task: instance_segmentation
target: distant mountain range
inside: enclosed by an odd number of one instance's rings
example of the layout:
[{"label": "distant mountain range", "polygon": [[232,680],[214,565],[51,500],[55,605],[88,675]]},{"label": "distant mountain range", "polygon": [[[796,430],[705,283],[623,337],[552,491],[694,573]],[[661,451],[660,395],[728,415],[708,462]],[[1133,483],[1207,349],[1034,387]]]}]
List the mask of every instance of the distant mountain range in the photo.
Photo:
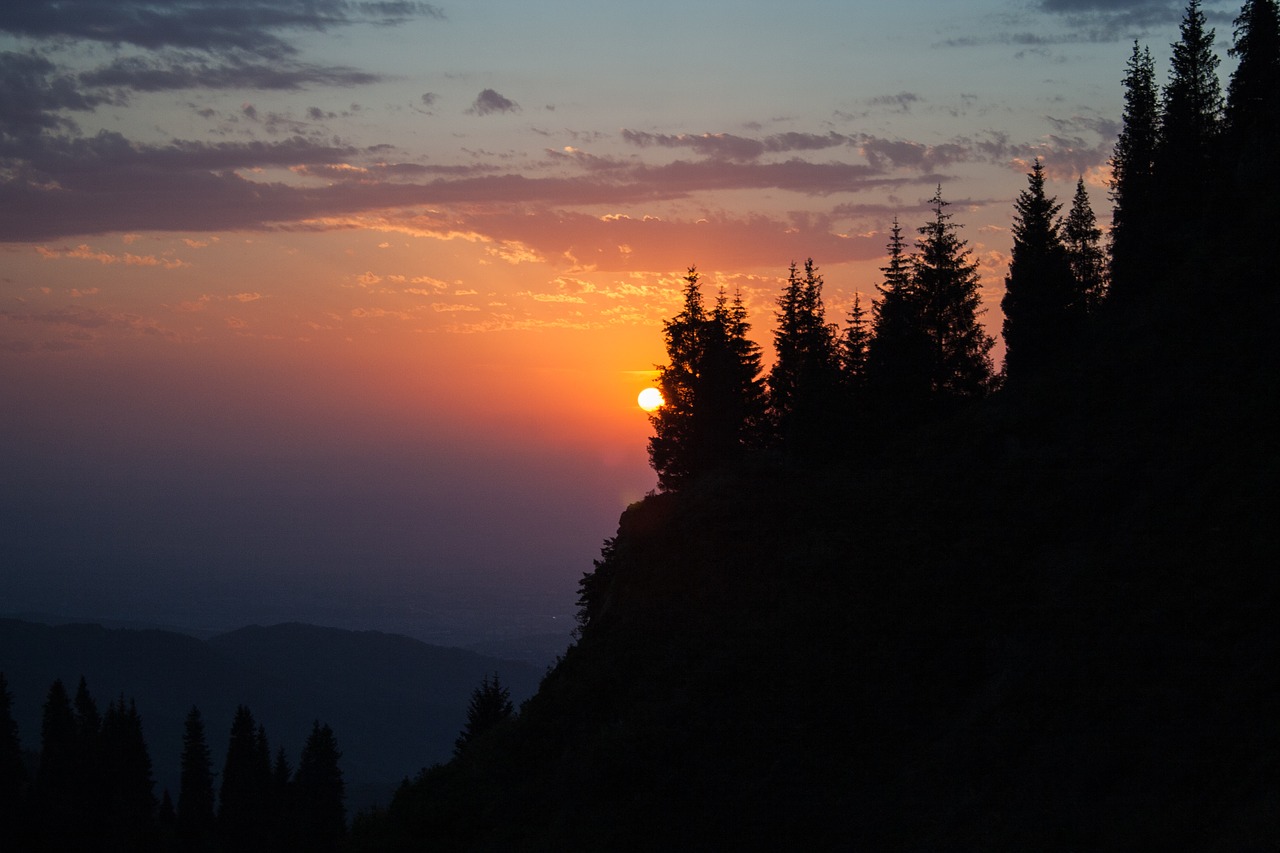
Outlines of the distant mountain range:
[{"label": "distant mountain range", "polygon": [[24,750],[39,750],[41,711],[50,684],[59,677],[73,694],[82,675],[101,712],[119,695],[136,701],[154,766],[157,798],[167,788],[176,800],[184,720],[193,705],[201,710],[216,771],[220,769],[235,708],[244,703],[265,728],[273,752],[282,745],[294,766],[314,719],[329,724],[337,735],[352,810],[385,799],[400,780],[452,755],[453,741],[464,724],[470,693],[486,675],[497,673],[517,704],[535,691],[543,671],[530,663],[428,644],[403,636],[372,631],[351,631],[297,623],[246,627],[205,640],[168,630],[111,628],[93,624],[48,625],[14,619],[0,619],[0,670],[7,678]]}]

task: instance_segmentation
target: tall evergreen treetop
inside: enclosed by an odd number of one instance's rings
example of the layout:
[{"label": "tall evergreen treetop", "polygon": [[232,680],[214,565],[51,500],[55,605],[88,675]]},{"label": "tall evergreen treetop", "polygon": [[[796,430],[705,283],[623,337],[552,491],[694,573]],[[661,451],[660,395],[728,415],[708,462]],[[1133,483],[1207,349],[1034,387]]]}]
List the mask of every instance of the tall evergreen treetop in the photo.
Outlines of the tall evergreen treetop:
[{"label": "tall evergreen treetop", "polygon": [[342,755],[331,727],[316,720],[302,750],[293,783],[293,807],[296,820],[296,832],[292,840],[295,849],[323,852],[337,849],[346,832],[345,801],[345,786],[339,762]]},{"label": "tall evergreen treetop", "polygon": [[8,849],[16,849],[20,832],[20,826],[25,817],[24,803],[27,780],[27,774],[22,758],[18,727],[12,715],[12,699],[4,673],[0,671],[0,845]]},{"label": "tall evergreen treetop", "polygon": [[[1217,72],[1219,61],[1213,47],[1216,32],[1208,27],[1199,0],[1190,0],[1180,27],[1181,40],[1173,45],[1169,80],[1163,92],[1161,132],[1156,161],[1158,172],[1166,179],[1179,185],[1179,195],[1185,194],[1190,186],[1205,185],[1221,127],[1223,100]],[[1193,205],[1197,199],[1189,199]]]},{"label": "tall evergreen treetop", "polygon": [[906,249],[906,243],[899,220],[894,217],[887,246],[889,260],[881,269],[884,278],[876,286],[879,295],[872,303],[872,335],[868,346],[867,363],[868,385],[883,402],[895,407],[908,400],[917,400],[927,395],[930,384],[928,364],[929,345],[920,315],[921,303],[912,276],[912,260]]},{"label": "tall evergreen treetop", "polygon": [[918,228],[917,250],[912,259],[912,283],[920,308],[920,319],[929,343],[929,377],[931,390],[936,394],[953,397],[974,397],[984,395],[991,386],[993,375],[990,353],[995,341],[986,334],[978,319],[982,311],[978,267],[946,208],[939,186],[931,200],[934,218]]},{"label": "tall evergreen treetop", "polygon": [[468,707],[466,723],[455,742],[455,754],[459,754],[477,738],[504,722],[513,718],[516,711],[510,699],[509,689],[502,685],[496,672],[491,680],[487,675],[483,679],[481,685],[474,689]]},{"label": "tall evergreen treetop", "polygon": [[1154,61],[1148,48],[1140,48],[1135,40],[1123,81],[1125,104],[1121,130],[1111,158],[1113,215],[1111,234],[1111,278],[1113,287],[1125,299],[1141,288],[1139,281],[1150,253],[1151,232],[1155,227],[1155,159],[1159,140],[1161,117],[1159,97],[1155,77]]},{"label": "tall evergreen treetop", "polygon": [[[1275,0],[1247,0],[1235,23],[1234,42],[1231,53],[1239,62],[1229,81],[1225,119],[1224,171],[1230,199],[1222,218],[1231,217],[1233,236],[1243,244],[1261,247],[1268,244],[1274,217],[1271,207],[1280,188],[1280,167],[1275,152],[1280,145],[1280,13]],[[1269,247],[1255,254],[1260,263],[1244,264],[1244,275],[1265,292],[1274,287],[1277,264]]]},{"label": "tall evergreen treetop", "polygon": [[1276,141],[1277,127],[1280,123],[1280,11],[1275,0],[1246,0],[1239,16],[1235,19],[1234,38],[1230,54],[1238,59],[1238,65],[1229,78],[1225,118],[1228,131],[1242,141],[1248,140],[1264,145]]},{"label": "tall evergreen treetop", "polygon": [[722,290],[712,310],[707,311],[696,269],[691,267],[686,275],[682,310],[663,324],[668,362],[658,367],[658,381],[664,404],[649,416],[655,434],[649,439],[649,456],[661,488],[670,490],[740,454],[752,443],[763,417],[763,393],[759,379],[760,356],[758,347],[746,337],[749,327],[740,294],[730,302]]},{"label": "tall evergreen treetop", "polygon": [[1075,285],[1075,293],[1079,303],[1076,310],[1084,314],[1094,313],[1103,301],[1107,286],[1107,260],[1105,251],[1102,246],[1102,232],[1097,223],[1083,177],[1079,177],[1070,210],[1062,225],[1062,236]]},{"label": "tall evergreen treetop", "polygon": [[788,281],[778,299],[777,326],[774,333],[775,361],[768,376],[769,402],[777,436],[783,444],[803,452],[817,442],[825,429],[827,416],[840,384],[839,356],[836,341],[837,327],[827,323],[822,292],[824,282],[812,258],[806,260],[802,276],[793,261],[789,269]]},{"label": "tall evergreen treetop", "polygon": [[102,751],[106,776],[109,781],[107,797],[108,814],[105,850],[132,851],[145,850],[154,845],[156,839],[154,782],[152,764],[144,737],[141,717],[133,700],[127,704],[123,696],[110,704],[103,720]]},{"label": "tall evergreen treetop", "polygon": [[218,829],[225,842],[241,849],[257,849],[271,831],[270,818],[267,808],[271,774],[269,751],[265,751],[265,739],[247,706],[240,705],[234,715],[221,780],[219,796]]},{"label": "tall evergreen treetop", "polygon": [[664,404],[649,417],[655,431],[649,442],[650,463],[657,473],[660,488],[673,488],[698,472],[698,463],[694,456],[695,387],[701,366],[706,320],[703,297],[696,268],[690,267],[684,281],[682,310],[663,324],[667,363],[658,367],[658,381]]},{"label": "tall evergreen treetop", "polygon": [[207,744],[203,720],[197,707],[193,707],[186,717],[183,739],[179,795],[176,812],[177,833],[186,843],[212,837],[215,820],[215,803],[211,754]]},{"label": "tall evergreen treetop", "polygon": [[871,321],[861,302],[860,295],[855,293],[846,322],[845,328],[839,342],[840,365],[845,381],[854,389],[862,387],[867,382],[867,371],[868,349],[872,334]]},{"label": "tall evergreen treetop", "polygon": [[1067,253],[1060,234],[1057,216],[1062,205],[1046,194],[1043,164],[1037,159],[1028,178],[1028,187],[1016,198],[1011,262],[1005,282],[1006,290],[1001,304],[1004,312],[1003,333],[1006,345],[1006,375],[1012,384],[1041,374],[1062,349],[1067,338],[1078,326],[1083,307],[1075,294],[1074,282]]}]

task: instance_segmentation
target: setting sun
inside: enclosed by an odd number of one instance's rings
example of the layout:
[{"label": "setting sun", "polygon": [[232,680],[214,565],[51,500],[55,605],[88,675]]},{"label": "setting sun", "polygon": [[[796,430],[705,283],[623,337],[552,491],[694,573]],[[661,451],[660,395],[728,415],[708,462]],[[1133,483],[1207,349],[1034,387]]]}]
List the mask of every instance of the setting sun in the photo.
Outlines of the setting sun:
[{"label": "setting sun", "polygon": [[640,392],[637,399],[638,405],[644,410],[648,412],[654,411],[663,405],[664,400],[659,389],[653,387],[649,387]]}]

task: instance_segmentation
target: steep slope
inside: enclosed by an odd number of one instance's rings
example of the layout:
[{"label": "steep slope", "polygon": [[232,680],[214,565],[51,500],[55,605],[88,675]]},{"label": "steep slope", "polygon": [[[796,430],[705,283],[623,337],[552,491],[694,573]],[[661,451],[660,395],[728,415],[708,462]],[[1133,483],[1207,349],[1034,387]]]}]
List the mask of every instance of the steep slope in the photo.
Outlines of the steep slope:
[{"label": "steep slope", "polygon": [[[1280,455],[1275,444],[1277,372],[1267,341],[1273,300],[1268,294],[1218,328],[1188,318],[1153,329],[1147,318],[1120,317],[1060,376],[894,438],[849,435],[861,452],[822,469],[757,461],[630,506],[587,583],[583,635],[526,706],[520,720],[453,764],[421,777],[362,839],[370,850],[434,842],[462,849],[676,849],[1019,848],[1250,847],[1280,838],[1276,676],[1277,534],[1274,522]],[[1180,348],[1178,335],[1194,329],[1197,348]]]}]

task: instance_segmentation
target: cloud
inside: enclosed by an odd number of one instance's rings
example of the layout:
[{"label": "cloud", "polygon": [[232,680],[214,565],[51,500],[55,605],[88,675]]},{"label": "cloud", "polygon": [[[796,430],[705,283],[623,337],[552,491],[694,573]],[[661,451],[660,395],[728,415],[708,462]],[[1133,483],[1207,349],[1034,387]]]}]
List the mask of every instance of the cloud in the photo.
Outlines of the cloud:
[{"label": "cloud", "polygon": [[[1069,26],[1074,32],[1056,41],[1116,42],[1141,37],[1153,29],[1169,29],[1181,20],[1186,4],[1183,0],[1039,0],[1036,6],[1041,12],[1057,17]],[[1207,0],[1206,7],[1217,4],[1231,6],[1230,10],[1222,11],[1203,9],[1209,22],[1229,26],[1239,8],[1239,3],[1225,0]]]},{"label": "cloud", "polygon": [[112,100],[106,94],[81,91],[74,76],[59,71],[56,65],[44,56],[33,52],[25,53],[3,52],[0,56],[0,131],[16,135],[28,135],[42,130],[60,128],[74,128],[73,124],[57,114],[60,110],[89,111]]},{"label": "cloud", "polygon": [[168,269],[176,269],[189,266],[188,262],[172,258],[158,258],[152,254],[143,256],[130,253],[116,254],[91,248],[88,244],[81,244],[72,249],[52,250],[43,246],[36,247],[36,252],[46,259],[67,258],[94,261],[103,265],[113,265],[120,264],[128,266],[161,267]]},{"label": "cloud", "polygon": [[[391,25],[416,17],[444,17],[432,4],[409,2],[350,2],[343,0],[114,0],[25,0],[0,4],[0,33],[34,40],[38,45],[27,53],[0,52],[0,132],[20,135],[48,129],[75,127],[61,112],[92,110],[104,104],[126,105],[131,93],[199,89],[296,90],[313,87],[353,87],[381,81],[379,75],[344,66],[323,66],[294,59],[297,49],[285,38],[295,32],[328,30],[357,24]],[[75,70],[55,64],[54,56],[75,64],[98,53],[85,43],[100,42],[118,53],[123,45],[135,49],[97,68]]]},{"label": "cloud", "polygon": [[909,112],[912,105],[923,101],[922,97],[915,93],[904,91],[896,94],[876,96],[868,99],[867,104],[874,106],[889,106],[894,107],[903,112]]},{"label": "cloud", "polygon": [[799,133],[795,132],[779,134],[758,139],[722,133],[684,134],[658,134],[627,129],[623,129],[621,135],[624,140],[639,147],[688,148],[703,156],[719,159],[742,161],[756,160],[767,153],[783,153],[795,151],[810,151],[853,144],[852,138],[833,132],[826,134]]},{"label": "cloud", "polygon": [[876,171],[887,171],[892,168],[905,168],[923,172],[930,172],[972,158],[971,148],[956,142],[930,145],[899,139],[893,140],[864,134],[859,137],[859,147],[864,156]]},{"label": "cloud", "polygon": [[512,112],[519,111],[520,107],[517,103],[509,99],[492,89],[484,89],[476,98],[472,106],[467,112],[478,115],[487,115],[495,113]]},{"label": "cloud", "polygon": [[343,0],[125,0],[28,0],[0,5],[0,31],[36,39],[93,41],[113,46],[125,44],[148,49],[176,48],[212,51],[237,50],[273,59],[297,52],[279,33],[294,31],[319,31],[357,24],[392,25],[417,17],[443,18],[441,10],[432,4],[416,2],[350,2]]},{"label": "cloud", "polygon": [[145,92],[191,89],[219,90],[232,89],[277,90],[293,91],[315,86],[348,87],[372,84],[381,81],[381,76],[345,66],[328,67],[292,61],[254,62],[232,60],[226,61],[211,61],[188,57],[158,57],[121,57],[106,65],[78,76],[80,85],[91,88],[116,88]]}]

